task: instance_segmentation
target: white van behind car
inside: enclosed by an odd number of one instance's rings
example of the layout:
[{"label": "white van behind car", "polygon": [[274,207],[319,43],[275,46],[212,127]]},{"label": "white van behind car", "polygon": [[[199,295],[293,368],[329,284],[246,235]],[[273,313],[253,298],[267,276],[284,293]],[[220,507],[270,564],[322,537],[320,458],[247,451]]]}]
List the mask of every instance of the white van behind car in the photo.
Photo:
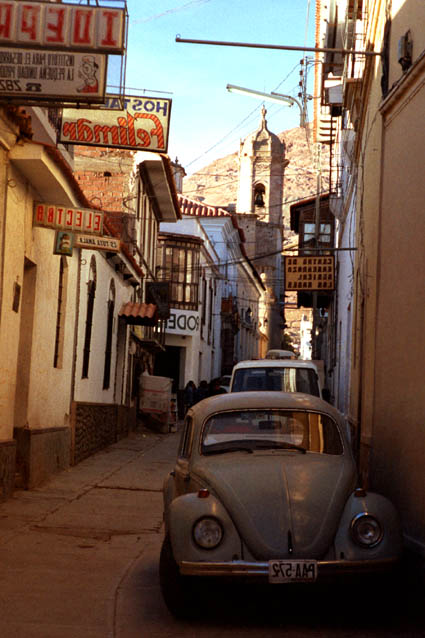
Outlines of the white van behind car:
[{"label": "white van behind car", "polygon": [[272,349],[267,352],[265,356],[266,359],[297,359],[295,352],[287,350],[276,349]]},{"label": "white van behind car", "polygon": [[311,361],[295,359],[261,359],[241,361],[234,366],[230,386],[230,392],[235,392],[259,390],[272,390],[288,392],[301,392],[317,396],[322,398],[322,389],[317,366]]}]

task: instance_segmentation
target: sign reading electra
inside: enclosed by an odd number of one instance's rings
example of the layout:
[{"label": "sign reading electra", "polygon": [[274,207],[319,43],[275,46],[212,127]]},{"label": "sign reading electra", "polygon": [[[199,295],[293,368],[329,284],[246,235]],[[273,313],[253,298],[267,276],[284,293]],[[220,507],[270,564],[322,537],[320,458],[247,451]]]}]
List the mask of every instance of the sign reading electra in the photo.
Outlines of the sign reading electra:
[{"label": "sign reading electra", "polygon": [[335,289],[334,262],[334,256],[309,256],[285,257],[285,289],[298,291],[331,290]]},{"label": "sign reading electra", "polygon": [[124,8],[119,7],[93,6],[46,2],[31,2],[20,0],[0,0],[0,45],[24,48],[40,47],[54,49],[71,49],[92,52],[96,51],[114,54],[123,53],[125,44],[124,30],[125,22],[125,15]]},{"label": "sign reading electra", "polygon": [[0,48],[0,97],[12,97],[16,98],[27,97],[55,100],[59,99],[82,102],[94,102],[103,103],[106,83],[107,56],[102,54],[89,55],[85,53],[77,52],[72,53],[55,51],[45,51],[33,49],[10,49]]},{"label": "sign reading electra", "polygon": [[103,212],[97,211],[90,209],[84,209],[53,205],[34,202],[34,226],[41,226],[58,230],[64,230],[84,233],[89,234],[102,235],[103,229]]},{"label": "sign reading electra", "polygon": [[86,109],[63,109],[61,128],[59,137],[61,142],[67,144],[76,144],[120,148],[135,150],[146,150],[156,152],[167,152],[170,114],[171,108],[171,100],[153,97],[124,97],[125,110],[115,110],[119,108],[119,99],[109,97],[105,104],[106,108],[100,108],[96,110]]}]

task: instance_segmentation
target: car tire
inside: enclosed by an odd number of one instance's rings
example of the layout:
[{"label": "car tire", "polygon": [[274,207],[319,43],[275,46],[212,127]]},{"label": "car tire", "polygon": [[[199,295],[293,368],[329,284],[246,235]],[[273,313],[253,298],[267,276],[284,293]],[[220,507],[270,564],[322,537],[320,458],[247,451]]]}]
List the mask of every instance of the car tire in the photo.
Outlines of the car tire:
[{"label": "car tire", "polygon": [[182,576],[173,555],[171,543],[168,534],[164,539],[160,553],[159,572],[160,588],[165,603],[169,611],[177,618],[191,618],[195,616],[198,607],[195,600],[196,594],[193,578]]}]

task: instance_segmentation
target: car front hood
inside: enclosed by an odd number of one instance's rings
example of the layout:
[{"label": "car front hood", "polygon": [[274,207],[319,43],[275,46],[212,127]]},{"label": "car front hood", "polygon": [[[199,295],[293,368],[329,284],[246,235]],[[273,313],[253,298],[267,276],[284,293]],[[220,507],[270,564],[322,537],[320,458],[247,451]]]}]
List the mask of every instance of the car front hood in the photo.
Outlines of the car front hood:
[{"label": "car front hood", "polygon": [[239,456],[235,464],[235,454],[228,454],[206,460],[192,468],[201,480],[208,484],[226,508],[241,536],[253,556],[259,560],[287,557],[321,558],[325,555],[333,541],[347,497],[356,485],[353,463],[342,456],[274,452],[268,454],[258,453]]}]

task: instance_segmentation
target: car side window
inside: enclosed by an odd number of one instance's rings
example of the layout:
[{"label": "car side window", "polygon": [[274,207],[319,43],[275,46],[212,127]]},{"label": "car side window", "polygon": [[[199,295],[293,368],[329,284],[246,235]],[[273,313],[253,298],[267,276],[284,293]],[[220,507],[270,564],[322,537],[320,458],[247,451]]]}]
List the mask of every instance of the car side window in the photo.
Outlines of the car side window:
[{"label": "car side window", "polygon": [[178,455],[180,457],[187,458],[190,456],[192,444],[193,420],[191,416],[187,416],[184,422],[184,425],[181,437]]}]

